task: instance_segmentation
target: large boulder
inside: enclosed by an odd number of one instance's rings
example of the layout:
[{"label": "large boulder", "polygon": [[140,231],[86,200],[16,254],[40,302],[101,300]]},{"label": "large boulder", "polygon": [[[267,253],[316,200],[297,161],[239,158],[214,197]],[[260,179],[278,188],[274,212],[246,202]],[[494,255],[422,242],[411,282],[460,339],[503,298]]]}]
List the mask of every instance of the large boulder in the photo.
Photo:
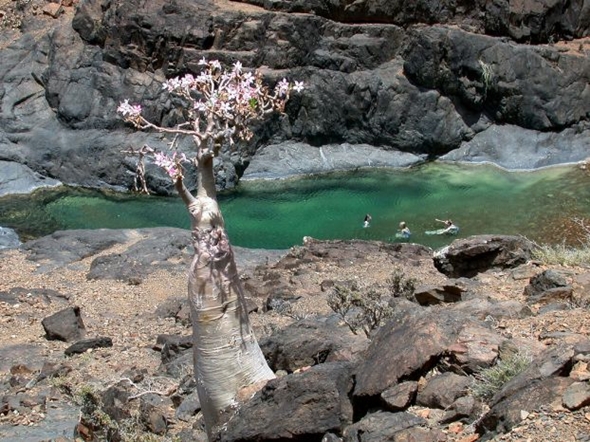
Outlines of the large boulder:
[{"label": "large boulder", "polygon": [[266,338],[260,340],[260,346],[270,367],[275,371],[280,370],[292,372],[305,367],[320,364],[320,363],[354,359],[368,344],[367,339],[354,334],[345,328],[316,320],[304,320],[298,321]]},{"label": "large boulder", "polygon": [[587,348],[588,340],[586,339],[579,344],[562,346],[550,348],[531,361],[530,366],[506,383],[493,397],[490,404],[490,408],[477,424],[479,433],[507,432],[522,420],[522,411],[530,412],[544,406],[548,406],[556,402],[561,403],[561,399],[567,388],[576,381],[568,376],[572,366],[574,357],[578,354],[580,345]]},{"label": "large boulder", "polygon": [[480,235],[453,241],[450,245],[436,251],[434,255],[434,264],[438,270],[450,277],[456,278],[463,277],[472,277],[493,268],[501,269],[512,268],[525,263],[531,259],[531,254],[535,246],[532,242],[521,236],[497,235]]},{"label": "large boulder", "polygon": [[224,429],[215,440],[226,442],[235,441],[302,441],[319,440],[322,434],[330,432],[341,433],[347,425],[352,424],[353,410],[349,396],[353,383],[348,363],[334,362],[319,365],[301,373],[293,374],[269,381],[265,387],[239,409],[236,416],[229,420]]},{"label": "large boulder", "polygon": [[366,402],[372,398],[377,399],[384,391],[415,373],[428,371],[457,339],[461,328],[465,323],[465,318],[438,312],[436,313],[426,313],[412,317],[400,325],[394,319],[380,328],[373,338],[366,352],[364,359],[360,361],[355,368],[355,376],[356,382],[353,394],[356,400]]}]

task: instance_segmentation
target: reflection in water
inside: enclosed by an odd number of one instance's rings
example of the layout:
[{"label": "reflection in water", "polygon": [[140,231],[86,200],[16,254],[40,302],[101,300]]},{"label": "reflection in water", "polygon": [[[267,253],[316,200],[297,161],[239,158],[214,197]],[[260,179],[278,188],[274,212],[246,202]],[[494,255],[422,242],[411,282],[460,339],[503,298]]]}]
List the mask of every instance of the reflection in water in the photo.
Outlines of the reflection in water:
[{"label": "reflection in water", "polygon": [[[400,221],[405,221],[412,232],[411,241],[434,247],[450,244],[454,237],[424,235],[425,231],[441,228],[435,219],[452,219],[460,228],[459,237],[485,233],[520,234],[541,243],[559,243],[573,239],[577,225],[570,220],[575,217],[590,217],[590,188],[586,171],[573,167],[552,168],[533,172],[508,172],[494,167],[434,163],[411,169],[382,169],[330,174],[285,180],[242,182],[236,190],[220,195],[220,202],[232,243],[239,246],[257,248],[285,248],[301,244],[303,235],[323,239],[350,239],[355,238],[390,241],[400,241],[395,236]],[[15,228],[25,239],[50,233],[58,229],[95,228],[130,228],[164,226],[189,228],[188,216],[179,198],[109,194],[80,189],[62,189],[58,191],[37,192],[33,197],[11,197],[0,200],[0,225]],[[371,227],[364,229],[362,224],[366,212],[372,215]]]}]

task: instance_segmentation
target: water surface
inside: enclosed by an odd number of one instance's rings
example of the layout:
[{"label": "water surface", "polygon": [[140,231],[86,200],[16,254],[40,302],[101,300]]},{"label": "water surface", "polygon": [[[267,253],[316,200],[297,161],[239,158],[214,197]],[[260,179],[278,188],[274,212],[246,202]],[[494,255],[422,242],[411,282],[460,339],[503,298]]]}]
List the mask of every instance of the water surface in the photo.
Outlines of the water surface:
[{"label": "water surface", "polygon": [[[451,218],[461,228],[458,237],[487,233],[524,235],[538,242],[558,243],[572,238],[572,217],[590,217],[590,189],[587,172],[574,166],[553,168],[530,172],[510,172],[488,165],[466,165],[434,163],[410,169],[377,169],[320,175],[283,180],[242,182],[235,190],[221,194],[219,199],[232,243],[241,247],[282,249],[301,244],[304,235],[322,239],[364,239],[394,241],[399,222],[405,220],[412,232],[411,241],[435,247],[450,243],[454,237],[424,235],[425,231],[442,227],[434,220]],[[98,228],[131,228],[165,226],[189,228],[189,221],[182,202],[176,197],[142,196],[63,188],[59,190],[36,192],[33,196],[0,198],[0,225],[15,228],[24,239],[47,234],[59,229]],[[373,219],[369,228],[362,228],[363,217],[369,212]]]}]

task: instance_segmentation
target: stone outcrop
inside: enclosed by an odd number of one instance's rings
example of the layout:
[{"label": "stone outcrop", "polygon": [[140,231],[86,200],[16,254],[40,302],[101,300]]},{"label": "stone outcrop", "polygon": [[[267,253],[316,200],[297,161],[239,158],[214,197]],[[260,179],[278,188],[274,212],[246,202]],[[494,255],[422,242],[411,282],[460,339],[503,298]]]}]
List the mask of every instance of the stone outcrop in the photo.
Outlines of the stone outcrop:
[{"label": "stone outcrop", "polygon": [[531,259],[532,251],[535,247],[534,243],[521,236],[499,235],[481,235],[457,240],[448,246],[436,251],[434,258],[434,263],[438,270],[450,277],[473,277],[478,273],[487,270],[492,267],[503,268],[513,268],[525,263]]},{"label": "stone outcrop", "polygon": [[[270,83],[285,76],[304,81],[307,88],[288,103],[285,117],[275,117],[255,130],[255,138],[236,152],[222,154],[217,162],[218,187],[232,187],[248,167],[258,148],[271,144],[301,147],[301,153],[327,144],[356,152],[354,167],[368,166],[366,145],[388,153],[376,153],[377,163],[390,162],[389,152],[399,152],[419,159],[443,156],[448,160],[496,161],[509,168],[531,168],[585,159],[589,136],[590,93],[587,87],[590,80],[590,12],[581,0],[525,2],[460,2],[423,0],[413,3],[380,0],[346,1],[276,1],[178,0],[130,1],[83,0],[56,16],[25,14],[39,4],[34,0],[25,4],[20,34],[14,30],[3,37],[0,55],[0,161],[22,164],[51,182],[126,190],[133,186],[134,156],[122,152],[147,143],[164,150],[167,142],[151,134],[133,133],[116,115],[115,108],[124,99],[142,103],[149,118],[164,125],[176,121],[176,103],[161,95],[160,81],[171,76],[197,70],[201,57],[260,68]],[[155,192],[165,194],[174,191],[165,176],[154,165],[147,165],[148,185]],[[323,161],[321,169],[351,164]],[[258,172],[273,163],[256,160]],[[305,173],[318,171],[317,164],[309,163]],[[195,178],[192,170],[186,173],[189,185]],[[493,141],[500,132],[503,143]]]}]

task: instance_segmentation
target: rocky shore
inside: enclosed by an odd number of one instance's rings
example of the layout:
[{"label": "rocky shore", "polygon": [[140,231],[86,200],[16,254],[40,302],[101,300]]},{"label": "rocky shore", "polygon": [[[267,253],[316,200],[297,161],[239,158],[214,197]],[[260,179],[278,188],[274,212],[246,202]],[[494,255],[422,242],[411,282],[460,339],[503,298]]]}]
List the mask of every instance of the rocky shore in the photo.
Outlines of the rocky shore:
[{"label": "rocky shore", "polygon": [[[251,317],[264,354],[279,377],[253,396],[245,395],[218,440],[364,441],[368,440],[473,441],[589,441],[590,429],[590,310],[590,272],[585,268],[547,267],[531,259],[532,244],[520,237],[481,236],[457,240],[441,253],[418,245],[355,241],[319,241],[308,238],[288,251],[236,250]],[[53,440],[205,440],[193,378],[189,313],[186,302],[186,267],[192,251],[187,230],[165,229],[74,231],[61,232],[0,252],[1,364],[0,436],[3,440],[26,441]],[[364,297],[371,291],[381,293],[393,312],[387,321],[368,335],[353,332],[327,304],[336,287],[356,287]],[[515,353],[527,358],[526,369],[485,399],[474,393],[479,372],[507,360]],[[393,274],[416,281],[412,296],[396,296],[390,289]]]}]

